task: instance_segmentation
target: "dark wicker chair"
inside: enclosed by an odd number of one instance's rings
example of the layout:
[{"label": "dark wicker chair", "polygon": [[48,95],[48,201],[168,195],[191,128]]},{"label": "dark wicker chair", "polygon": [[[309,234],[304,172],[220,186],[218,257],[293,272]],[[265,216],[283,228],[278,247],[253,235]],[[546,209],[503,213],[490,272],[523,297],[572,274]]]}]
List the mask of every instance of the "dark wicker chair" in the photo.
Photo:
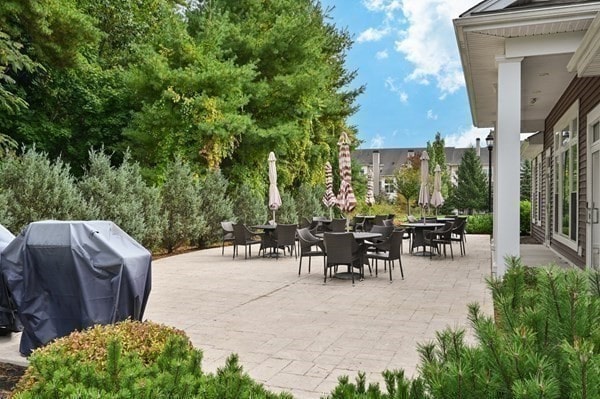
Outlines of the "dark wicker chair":
[{"label": "dark wicker chair", "polygon": [[221,222],[222,232],[222,255],[224,255],[224,247],[226,242],[233,242],[234,240],[234,235],[233,222],[229,221],[223,221]]},{"label": "dark wicker chair", "polygon": [[365,217],[363,216],[354,216],[353,220],[351,224],[352,231],[358,231],[356,232],[365,231]]},{"label": "dark wicker chair", "polygon": [[279,257],[279,249],[283,250],[283,254],[285,255],[286,248],[288,248],[291,256],[295,252],[296,246],[296,234],[297,226],[294,224],[277,224],[275,230],[269,234],[265,233],[262,237],[260,251],[262,251],[264,257],[267,249],[270,249],[272,255],[274,253],[277,258]]},{"label": "dark wicker chair", "polygon": [[323,240],[316,237],[312,234],[308,228],[297,229],[297,237],[299,241],[300,251],[299,249],[300,254],[299,269],[298,274],[301,274],[302,261],[303,257],[309,257],[308,271],[310,274],[311,270],[311,261],[313,256],[322,256],[324,267],[326,264],[326,255],[325,246]]},{"label": "dark wicker chair", "polygon": [[346,219],[333,219],[325,228],[326,230],[324,231],[329,232],[345,232],[346,230],[346,226],[347,222]]},{"label": "dark wicker chair", "polygon": [[354,269],[358,267],[360,279],[363,275],[363,266],[362,261],[363,259],[361,246],[355,240],[353,233],[324,233],[324,241],[326,252],[326,264],[324,268],[324,283],[326,283],[327,277],[327,271],[329,270],[331,276],[331,268],[335,268],[340,265],[347,265],[352,278],[352,285],[355,281],[354,276]]},{"label": "dark wicker chair", "polygon": [[364,241],[368,248],[369,247],[375,245],[388,239],[391,235],[394,230],[394,226],[388,226],[376,225],[371,228],[371,233],[378,233],[382,236],[375,239]]},{"label": "dark wicker chair", "polygon": [[451,237],[453,226],[453,222],[446,222],[444,227],[437,229],[424,232],[424,243],[430,247],[430,259],[432,258],[433,250],[436,249],[441,256],[441,251],[440,246],[443,246],[444,257],[446,257],[446,245],[449,245],[451,254],[452,260],[454,260],[453,255],[452,242]]},{"label": "dark wicker chair", "polygon": [[382,226],[384,225],[383,221],[388,218],[388,215],[386,214],[384,215],[376,215],[374,219],[372,221],[372,225],[374,226],[378,226],[376,225]]},{"label": "dark wicker chair", "polygon": [[466,255],[466,249],[465,245],[466,239],[466,227],[467,219],[463,218],[456,218],[454,224],[451,235],[451,241],[455,242],[459,242],[461,252],[461,256]]},{"label": "dark wicker chair", "polygon": [[392,269],[394,266],[394,261],[398,259],[402,280],[404,277],[401,256],[401,248],[404,231],[402,230],[397,230],[392,233],[388,239],[374,246],[374,251],[366,253],[365,257],[369,259],[375,259],[375,265],[376,277],[378,274],[378,260],[384,260],[384,270],[389,267],[389,273],[390,283],[392,280]]},{"label": "dark wicker chair", "polygon": [[238,252],[238,246],[243,245],[245,248],[245,259],[247,259],[249,254],[251,258],[251,246],[255,244],[261,244],[261,240],[257,238],[259,234],[248,229],[247,226],[241,223],[233,224],[234,234],[234,238],[233,243],[234,247],[233,256],[234,260]]}]

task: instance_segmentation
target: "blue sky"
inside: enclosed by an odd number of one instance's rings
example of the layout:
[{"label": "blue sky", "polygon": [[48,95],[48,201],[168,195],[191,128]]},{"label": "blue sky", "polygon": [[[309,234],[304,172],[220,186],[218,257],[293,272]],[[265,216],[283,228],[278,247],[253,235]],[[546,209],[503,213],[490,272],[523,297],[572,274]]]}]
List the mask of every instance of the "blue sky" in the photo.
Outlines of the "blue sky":
[{"label": "blue sky", "polygon": [[358,70],[355,85],[366,85],[366,92],[358,98],[359,111],[350,119],[350,123],[358,127],[359,137],[363,142],[360,148],[424,147],[428,141],[433,141],[438,130],[445,139],[447,146],[465,147],[475,144],[476,137],[484,139],[490,130],[473,128],[452,21],[456,17],[476,4],[480,0],[320,0],[323,7],[335,7],[331,12],[332,22],[339,28],[347,28],[355,42],[347,56],[346,67],[351,70]]}]

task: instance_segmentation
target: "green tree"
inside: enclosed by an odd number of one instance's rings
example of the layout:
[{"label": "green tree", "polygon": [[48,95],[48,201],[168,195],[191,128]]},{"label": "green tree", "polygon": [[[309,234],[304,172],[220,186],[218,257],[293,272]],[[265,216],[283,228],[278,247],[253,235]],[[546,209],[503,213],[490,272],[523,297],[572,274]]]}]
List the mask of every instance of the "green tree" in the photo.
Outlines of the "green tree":
[{"label": "green tree", "polygon": [[411,202],[417,199],[420,189],[420,154],[416,154],[406,160],[408,161],[398,169],[395,174],[396,188],[395,186],[396,192],[400,193],[407,201],[407,213],[411,215]]},{"label": "green tree", "polygon": [[161,211],[166,222],[166,226],[163,236],[163,246],[168,252],[172,252],[180,246],[188,244],[191,240],[204,234],[206,229],[206,222],[201,214],[197,184],[188,164],[178,158],[168,164],[166,176],[166,180],[161,189],[162,206]]},{"label": "green tree", "polygon": [[215,170],[208,173],[198,186],[198,197],[200,201],[200,211],[207,225],[207,229],[197,238],[197,246],[203,247],[211,243],[215,243],[221,238],[222,232],[220,223],[223,221],[229,221],[233,219],[233,202],[227,191],[229,183],[219,170]]},{"label": "green tree", "polygon": [[153,248],[158,244],[160,233],[164,225],[159,216],[160,203],[154,200],[160,198],[156,189],[148,186],[142,179],[140,167],[137,163],[131,161],[129,153],[125,153],[124,159],[118,167],[112,166],[112,156],[106,153],[104,149],[96,150],[91,149],[89,153],[89,165],[78,184],[79,189],[94,213],[93,217],[105,220],[111,220],[132,237],[148,247]]},{"label": "green tree", "polygon": [[88,219],[92,213],[77,187],[70,171],[69,165],[58,159],[51,161],[47,154],[32,148],[23,153],[21,157],[11,156],[6,158],[0,165],[0,192],[8,198],[5,211],[9,219],[1,221],[9,230],[15,233],[19,232],[31,222],[47,219],[67,220],[72,219]]},{"label": "green tree", "polygon": [[520,201],[531,201],[531,161],[526,159],[522,162],[521,166],[520,177]]},{"label": "green tree", "polygon": [[476,153],[475,149],[471,147],[466,150],[461,160],[457,173],[457,185],[449,199],[450,204],[455,208],[468,210],[468,212],[486,210],[488,194],[487,185],[487,178],[482,169],[480,160]]}]

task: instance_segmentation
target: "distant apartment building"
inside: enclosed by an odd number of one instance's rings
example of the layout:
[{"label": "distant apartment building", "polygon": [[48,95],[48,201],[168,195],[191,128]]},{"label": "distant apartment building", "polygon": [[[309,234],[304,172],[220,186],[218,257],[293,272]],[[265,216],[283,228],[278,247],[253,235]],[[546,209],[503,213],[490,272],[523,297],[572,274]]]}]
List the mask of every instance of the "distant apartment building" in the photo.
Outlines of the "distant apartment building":
[{"label": "distant apartment building", "polygon": [[[390,199],[394,199],[397,194],[395,190],[395,175],[401,166],[406,164],[409,157],[418,156],[427,148],[383,148],[381,149],[357,149],[352,154],[352,159],[361,164],[361,172],[366,175],[371,168],[373,170],[374,186],[374,194],[386,193]],[[453,184],[457,184],[457,175],[458,167],[467,148],[446,147],[445,150],[447,172]],[[489,153],[487,147],[481,148],[481,144],[478,138],[474,147],[481,161],[482,170],[488,175]],[[380,165],[374,169],[373,165]]]}]

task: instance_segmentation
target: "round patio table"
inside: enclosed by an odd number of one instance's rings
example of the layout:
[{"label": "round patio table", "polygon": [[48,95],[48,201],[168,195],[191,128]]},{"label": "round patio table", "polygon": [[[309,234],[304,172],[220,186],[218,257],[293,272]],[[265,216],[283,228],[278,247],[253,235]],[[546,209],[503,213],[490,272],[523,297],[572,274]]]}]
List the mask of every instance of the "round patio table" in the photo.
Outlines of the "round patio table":
[{"label": "round patio table", "polygon": [[413,248],[423,247],[423,250],[421,252],[417,252],[413,251],[413,255],[426,256],[430,255],[429,251],[425,251],[424,230],[432,230],[439,227],[442,227],[446,224],[442,223],[427,223],[419,222],[417,223],[403,223],[401,226],[409,227],[413,229],[413,235],[412,246],[411,250],[415,249]]},{"label": "round patio table", "polygon": [[[363,241],[381,237],[383,235],[379,233],[363,232],[352,232],[355,239],[359,242],[363,242]],[[344,272],[335,273],[333,277],[341,279],[352,279],[352,272],[348,271]],[[315,236],[319,238],[324,238],[324,233],[319,233]],[[365,259],[363,254],[363,264],[370,264]],[[359,277],[359,281],[364,279],[364,275]],[[346,233],[327,233],[330,234],[348,234]]]}]

